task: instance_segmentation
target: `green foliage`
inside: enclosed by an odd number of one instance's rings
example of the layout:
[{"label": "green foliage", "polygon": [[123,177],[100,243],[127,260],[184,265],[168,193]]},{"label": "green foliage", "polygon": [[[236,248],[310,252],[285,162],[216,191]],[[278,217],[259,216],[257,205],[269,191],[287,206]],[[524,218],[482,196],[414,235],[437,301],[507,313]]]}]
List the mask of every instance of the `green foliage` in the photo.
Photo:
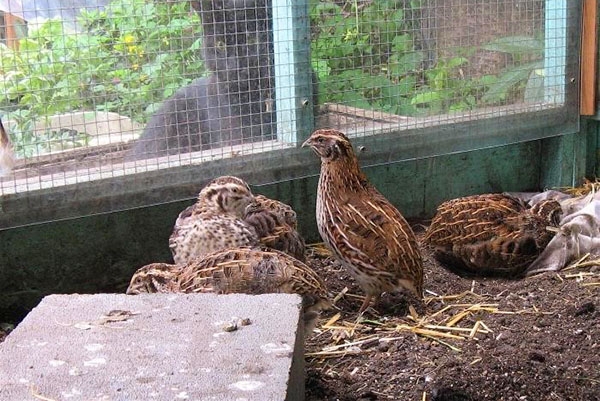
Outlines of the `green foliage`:
[{"label": "green foliage", "polygon": [[[411,90],[416,83],[419,68],[423,58],[421,53],[413,50],[413,39],[409,32],[410,25],[406,18],[403,1],[393,0],[376,1],[360,9],[356,0],[345,5],[344,9],[336,3],[312,0],[310,12],[312,26],[318,28],[311,42],[312,52],[312,65],[319,78],[319,86],[320,102],[343,102],[354,107],[379,109],[395,113],[412,109],[409,98]],[[351,14],[343,10],[350,7]]]},{"label": "green foliage", "polygon": [[543,75],[542,71],[543,65],[542,57],[544,49],[544,41],[530,37],[517,36],[499,38],[488,43],[481,47],[486,50],[500,52],[510,54],[514,62],[511,66],[502,71],[497,81],[489,86],[488,90],[481,100],[485,104],[493,104],[502,102],[511,96],[516,97],[520,97],[522,92],[526,102],[535,102],[543,100]]},{"label": "green foliage", "polygon": [[508,53],[519,59],[526,57],[536,56],[538,57],[543,54],[544,46],[544,41],[539,39],[525,36],[512,36],[508,37],[503,37],[493,40],[482,46],[483,49],[493,51]]},{"label": "green foliage", "polygon": [[[200,55],[201,41],[200,20],[187,1],[114,0],[102,11],[82,11],[76,32],[70,31],[58,20],[47,21],[20,41],[18,51],[0,45],[0,109],[17,124],[10,132],[16,149],[20,155],[35,155],[40,150],[48,150],[58,142],[65,141],[71,146],[84,146],[89,140],[84,133],[76,137],[67,132],[47,132],[33,135],[33,124],[51,115],[79,110],[115,111],[143,124],[162,101],[195,78],[206,74]],[[543,98],[542,39],[520,36],[499,38],[480,47],[454,49],[452,56],[438,58],[433,65],[427,53],[417,48],[415,35],[421,4],[419,0],[380,0],[368,2],[353,0],[310,0],[312,66],[319,78],[319,102],[341,102],[352,106],[411,116],[429,115],[472,109],[481,105],[502,104],[519,96],[528,101],[538,101]],[[509,67],[495,75],[469,77],[464,71],[469,68],[469,59],[478,50],[506,53],[511,59]]]},{"label": "green foliage", "polygon": [[47,133],[36,137],[32,132],[32,122],[45,116],[78,110],[95,110],[114,111],[143,123],[161,101],[195,78],[205,74],[200,55],[200,21],[198,15],[190,9],[188,2],[157,2],[150,0],[114,0],[102,11],[81,11],[78,32],[70,31],[58,20],[48,20],[20,41],[18,50],[12,50],[4,46],[0,47],[0,68],[3,78],[0,82],[0,91],[4,96],[0,101],[0,109],[10,112],[8,117],[17,123],[17,127],[11,131],[17,152],[23,155],[36,154],[39,148],[48,149],[48,140],[66,139],[74,145],[87,143],[85,138],[65,138],[64,133]]},{"label": "green foliage", "polygon": [[462,57],[439,61],[430,70],[423,70],[424,53],[416,49],[412,34],[415,30],[410,14],[418,11],[421,2],[414,0],[410,2],[393,0],[372,2],[362,9],[355,0],[342,6],[337,3],[312,0],[310,12],[312,26],[317,27],[312,40],[312,64],[319,78],[320,102],[339,102],[360,108],[375,109],[396,114],[416,116],[473,108],[476,102],[473,92],[482,90],[482,83],[463,79],[456,72],[469,61]]},{"label": "green foliage", "polygon": [[[434,65],[425,68],[425,54],[416,48],[413,33],[418,31],[418,27],[413,26],[414,15],[418,15],[421,2],[417,0],[407,1],[374,1],[365,6],[359,5],[357,0],[348,0],[344,3],[322,0],[311,0],[310,16],[313,28],[312,49],[312,65],[319,79],[319,102],[341,102],[352,106],[411,116],[431,115],[468,110],[487,104],[501,104],[509,99],[521,96],[527,101],[537,101],[543,93],[542,63],[540,59],[543,52],[543,40],[521,36],[502,37],[490,42],[483,46],[454,49],[455,57],[439,58]],[[511,66],[495,75],[470,77],[463,72],[469,65],[469,58],[479,50],[508,53],[512,58]]]},{"label": "green foliage", "polygon": [[476,105],[476,100],[473,93],[479,88],[478,82],[471,80],[462,78],[456,71],[461,67],[468,64],[468,59],[461,57],[455,57],[448,60],[439,60],[434,67],[424,72],[427,84],[418,89],[411,100],[411,104],[418,108],[422,114],[432,115],[450,111],[460,111],[472,109]]}]

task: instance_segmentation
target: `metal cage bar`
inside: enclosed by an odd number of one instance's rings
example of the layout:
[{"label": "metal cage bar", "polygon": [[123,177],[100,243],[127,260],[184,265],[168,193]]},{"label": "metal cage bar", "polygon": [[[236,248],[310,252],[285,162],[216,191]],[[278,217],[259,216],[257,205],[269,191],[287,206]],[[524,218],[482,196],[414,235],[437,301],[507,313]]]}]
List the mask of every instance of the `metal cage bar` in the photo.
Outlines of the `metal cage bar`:
[{"label": "metal cage bar", "polygon": [[299,143],[310,134],[314,124],[311,69],[310,68],[310,37],[308,19],[308,0],[273,0],[273,34],[275,69],[276,107],[278,139],[285,143]]},{"label": "metal cage bar", "polygon": [[[213,154],[196,159],[179,155],[153,160],[152,170],[143,163],[124,162],[88,167],[76,160],[77,170],[43,175],[35,169],[40,165],[33,166],[21,183],[26,190],[16,190],[16,180],[1,182],[9,188],[0,199],[0,229],[22,225],[117,211],[193,198],[200,187],[215,175],[234,174],[242,176],[256,186],[292,180],[318,174],[318,160],[309,152],[288,146],[300,143],[312,128],[313,115],[308,33],[309,27],[305,1],[273,0],[275,89],[278,138],[267,146],[261,143],[244,144],[238,148],[215,148]],[[354,124],[346,131],[357,145],[367,145],[368,152],[360,157],[364,166],[395,163],[400,161],[425,158],[558,136],[577,132],[579,127],[578,101],[580,36],[581,32],[581,2],[573,0],[545,1],[548,8],[544,16],[535,16],[545,20],[546,43],[544,94],[545,105],[512,105],[471,110],[464,114],[414,118],[337,105],[322,105],[325,109],[347,117],[367,120],[368,124]],[[408,120],[416,123],[408,126]]]},{"label": "metal cage bar", "polygon": [[567,0],[546,0],[545,15],[545,55],[544,59],[545,77],[545,100],[550,103],[561,104],[565,101],[565,73],[566,57],[567,35]]}]

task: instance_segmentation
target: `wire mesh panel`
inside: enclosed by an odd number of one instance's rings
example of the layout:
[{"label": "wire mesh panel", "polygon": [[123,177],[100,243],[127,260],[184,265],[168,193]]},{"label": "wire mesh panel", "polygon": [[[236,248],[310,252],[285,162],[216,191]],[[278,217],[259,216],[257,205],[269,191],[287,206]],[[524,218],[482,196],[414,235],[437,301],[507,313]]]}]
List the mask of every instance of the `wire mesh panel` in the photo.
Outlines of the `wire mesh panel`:
[{"label": "wire mesh panel", "polygon": [[[387,162],[512,143],[576,131],[580,2],[563,0],[300,0],[204,0],[200,1],[116,0],[88,1],[26,0],[1,2],[3,15],[15,16],[24,25],[11,45],[0,44],[0,113],[6,133],[2,140],[0,194],[3,198],[0,226],[135,207],[193,196],[199,182],[224,173],[252,175],[256,185],[316,173],[317,165],[311,154],[295,149],[314,127],[334,127],[371,144]],[[42,205],[49,199],[77,203],[77,207],[51,208]],[[312,167],[297,169],[309,159]]]},{"label": "wire mesh panel", "polygon": [[[413,1],[392,0],[384,1],[312,2],[311,15],[313,26],[312,63],[320,78],[320,103],[330,102],[364,110],[374,110],[373,116],[390,120],[392,130],[445,124],[562,107],[567,103],[566,91],[575,92],[575,82],[577,63],[576,43],[568,33],[577,23],[578,2],[533,0],[491,0],[479,1],[457,0],[429,0]],[[569,104],[575,112],[577,104]],[[491,126],[491,130],[503,128]]]}]

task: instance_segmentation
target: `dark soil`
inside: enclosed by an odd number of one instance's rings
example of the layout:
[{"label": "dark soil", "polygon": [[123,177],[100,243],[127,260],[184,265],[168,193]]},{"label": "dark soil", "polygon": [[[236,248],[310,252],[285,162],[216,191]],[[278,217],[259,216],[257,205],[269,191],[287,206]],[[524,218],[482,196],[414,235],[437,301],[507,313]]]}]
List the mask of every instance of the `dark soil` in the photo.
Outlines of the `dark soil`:
[{"label": "dark soil", "polygon": [[[424,249],[426,299],[424,305],[404,294],[385,294],[377,306],[368,310],[359,323],[355,323],[362,293],[342,267],[331,259],[323,247],[311,247],[309,261],[320,271],[332,293],[337,295],[347,286],[349,291],[336,302],[336,309],[325,313],[314,335],[307,340],[307,372],[306,397],[307,401],[328,400],[364,400],[466,401],[487,400],[600,400],[600,266],[579,267],[520,280],[478,279],[462,278],[445,270]],[[0,343],[5,336],[0,327]],[[448,330],[447,325],[461,330]],[[339,313],[339,320],[331,321]]]},{"label": "dark soil", "polygon": [[[404,294],[385,294],[375,308],[367,311],[362,322],[355,324],[361,299],[349,295],[362,293],[345,271],[322,252],[317,250],[312,257],[333,293],[337,294],[346,286],[350,291],[335,304],[339,309],[328,312],[318,326],[320,331],[307,340],[307,400],[471,400],[600,400],[600,270],[598,266],[572,268],[558,273],[549,273],[521,280],[483,279],[462,278],[442,268],[424,249],[426,301],[424,305]],[[337,313],[341,313],[341,318],[329,326],[325,323]],[[442,326],[450,326],[464,330],[446,330]],[[445,333],[453,334],[459,338],[445,337]],[[409,303],[414,304],[412,318]],[[431,332],[415,332],[428,328]]]}]

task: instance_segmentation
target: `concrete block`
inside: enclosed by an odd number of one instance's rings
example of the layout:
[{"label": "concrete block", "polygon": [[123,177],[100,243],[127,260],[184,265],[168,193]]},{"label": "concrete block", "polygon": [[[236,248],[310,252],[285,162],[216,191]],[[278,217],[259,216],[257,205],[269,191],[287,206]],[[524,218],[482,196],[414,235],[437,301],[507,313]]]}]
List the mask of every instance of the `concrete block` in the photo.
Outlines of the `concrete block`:
[{"label": "concrete block", "polygon": [[304,379],[303,334],[300,296],[284,294],[251,295],[177,294],[147,294],[132,296],[117,294],[98,294],[94,295],[51,295],[46,297],[0,345],[0,400],[20,401],[29,400],[95,400],[287,400],[304,400]]}]

